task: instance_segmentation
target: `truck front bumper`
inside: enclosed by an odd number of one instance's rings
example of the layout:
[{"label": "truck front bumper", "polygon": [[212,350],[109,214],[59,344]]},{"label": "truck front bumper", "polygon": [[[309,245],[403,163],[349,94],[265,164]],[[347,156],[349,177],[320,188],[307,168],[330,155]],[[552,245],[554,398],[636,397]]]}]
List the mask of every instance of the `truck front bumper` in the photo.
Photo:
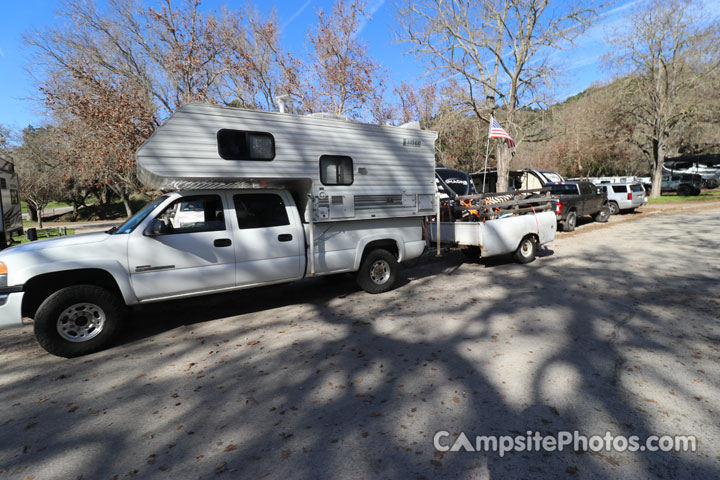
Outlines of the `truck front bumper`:
[{"label": "truck front bumper", "polygon": [[0,329],[5,328],[20,326],[23,324],[22,319],[22,300],[25,293],[21,291],[15,292],[7,292],[7,289],[0,289]]}]

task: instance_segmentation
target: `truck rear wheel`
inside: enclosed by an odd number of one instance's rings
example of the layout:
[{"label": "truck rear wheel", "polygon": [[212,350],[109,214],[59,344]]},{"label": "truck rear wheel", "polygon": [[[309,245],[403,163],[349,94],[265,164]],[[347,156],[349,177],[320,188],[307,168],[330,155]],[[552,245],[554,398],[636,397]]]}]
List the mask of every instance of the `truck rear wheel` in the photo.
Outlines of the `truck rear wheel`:
[{"label": "truck rear wheel", "polygon": [[565,221],[563,224],[563,230],[567,232],[571,232],[574,231],[576,225],[577,219],[577,214],[574,210],[569,212]]},{"label": "truck rear wheel", "polygon": [[594,215],[593,220],[596,222],[601,223],[607,223],[611,214],[608,206],[603,206],[601,210],[597,213]]},{"label": "truck rear wheel", "polygon": [[90,285],[78,285],[61,289],[45,299],[38,309],[34,319],[34,331],[37,341],[45,350],[54,355],[67,358],[77,357],[102,350],[117,334],[124,310],[124,305],[118,297],[106,289]]},{"label": "truck rear wheel", "polygon": [[523,238],[513,256],[514,260],[518,263],[522,264],[526,264],[531,262],[535,259],[537,247],[537,243],[534,237],[530,235]]},{"label": "truck rear wheel", "polygon": [[372,294],[382,293],[390,290],[393,286],[397,275],[398,263],[394,255],[388,251],[383,249],[378,249],[370,252],[363,261],[357,273],[356,279],[359,286],[365,291]]},{"label": "truck rear wheel", "polygon": [[678,186],[677,191],[677,195],[680,196],[689,196],[692,194],[693,188],[686,184],[682,184]]}]

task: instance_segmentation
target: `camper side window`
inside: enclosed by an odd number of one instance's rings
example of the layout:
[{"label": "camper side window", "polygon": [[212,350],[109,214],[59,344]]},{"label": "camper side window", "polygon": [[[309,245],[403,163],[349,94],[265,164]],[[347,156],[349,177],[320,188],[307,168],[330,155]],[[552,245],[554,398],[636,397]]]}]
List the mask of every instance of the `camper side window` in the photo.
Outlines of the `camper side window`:
[{"label": "camper side window", "polygon": [[0,178],[0,188],[2,189],[6,189],[7,187],[6,179],[4,178]]},{"label": "camper side window", "polygon": [[269,161],[273,160],[275,156],[275,148],[274,137],[269,133],[222,129],[217,132],[218,152],[221,158],[228,160],[238,160]]},{"label": "camper side window", "polygon": [[20,204],[19,196],[18,194],[18,190],[14,189],[12,189],[10,190],[11,198],[11,203],[12,205],[16,205]]},{"label": "camper side window", "polygon": [[351,185],[353,182],[353,162],[351,158],[346,156],[335,156],[325,155],[320,157],[320,177],[323,185]]}]

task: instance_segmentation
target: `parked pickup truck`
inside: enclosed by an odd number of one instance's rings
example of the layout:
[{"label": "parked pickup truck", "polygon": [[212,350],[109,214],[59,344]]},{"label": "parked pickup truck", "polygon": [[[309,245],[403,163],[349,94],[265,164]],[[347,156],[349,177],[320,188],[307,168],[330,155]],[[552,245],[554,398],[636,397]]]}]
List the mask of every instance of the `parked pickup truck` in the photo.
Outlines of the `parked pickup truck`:
[{"label": "parked pickup truck", "polygon": [[553,196],[557,199],[556,208],[556,214],[559,229],[570,232],[574,230],[579,216],[592,216],[595,222],[607,222],[610,215],[607,194],[591,182],[583,181],[576,182],[562,182],[546,184],[545,188],[549,187]]},{"label": "parked pickup truck", "polygon": [[319,223],[304,221],[293,197],[287,190],[258,189],[254,190],[201,190],[166,194],[154,201],[118,228],[109,231],[34,242],[9,248],[0,253],[0,327],[20,325],[23,317],[33,318],[36,338],[43,348],[58,356],[73,357],[100,350],[109,343],[118,329],[127,306],[292,281],[315,274],[320,275],[355,271],[358,284],[367,292],[378,293],[390,290],[395,280],[399,262],[419,257],[425,248],[421,217],[387,218]]}]

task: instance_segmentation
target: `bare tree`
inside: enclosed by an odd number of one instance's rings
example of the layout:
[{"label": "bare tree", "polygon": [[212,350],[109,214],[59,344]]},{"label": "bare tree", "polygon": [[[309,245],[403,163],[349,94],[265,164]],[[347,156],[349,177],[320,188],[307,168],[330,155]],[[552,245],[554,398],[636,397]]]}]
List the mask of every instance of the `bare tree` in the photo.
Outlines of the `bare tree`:
[{"label": "bare tree", "polygon": [[[529,106],[543,104],[545,95],[556,72],[550,61],[551,54],[581,33],[595,13],[593,9],[577,4],[563,4],[549,0],[400,0],[397,19],[401,39],[411,45],[410,51],[427,60],[429,69],[441,76],[459,78],[465,86],[465,107],[486,123],[490,112],[499,108],[501,121],[514,137],[522,136],[515,123],[515,111]],[[498,145],[498,189],[506,190],[511,157],[510,148],[503,143]]]},{"label": "bare tree", "polygon": [[665,157],[678,141],[676,135],[681,125],[698,115],[703,99],[692,93],[706,76],[718,68],[717,46],[719,39],[717,22],[711,22],[709,26],[703,26],[699,2],[682,2],[678,0],[648,0],[632,10],[627,18],[630,27],[613,33],[608,40],[619,48],[608,56],[608,61],[620,74],[629,74],[625,81],[625,93],[622,103],[637,123],[634,139],[652,165],[652,183],[651,198],[659,197],[661,193],[661,181]]},{"label": "bare tree", "polygon": [[220,23],[220,31],[225,47],[221,60],[226,69],[218,85],[218,95],[225,103],[245,108],[256,108],[268,110],[276,110],[275,96],[288,90],[284,82],[284,68],[292,68],[286,64],[287,54],[280,45],[279,31],[276,16],[272,12],[268,18],[262,18],[256,9],[247,8],[244,19],[236,13],[225,12]]},{"label": "bare tree", "polygon": [[15,162],[15,167],[19,177],[20,196],[37,212],[38,228],[43,228],[42,212],[51,201],[59,196],[62,183],[60,165],[60,157],[55,140],[54,134],[47,128],[34,128],[30,126],[23,131],[22,138],[22,144],[16,148],[13,155]]},{"label": "bare tree", "polygon": [[344,0],[337,0],[330,14],[319,9],[317,25],[308,31],[307,38],[310,50],[306,74],[299,73],[302,68],[297,58],[290,56],[286,62],[288,71],[287,83],[291,93],[300,99],[305,110],[309,112],[318,112],[323,111],[346,115],[351,118],[359,118],[365,113],[369,113],[379,123],[384,123],[389,115],[389,110],[382,102],[384,87],[381,68],[369,55],[366,46],[357,38],[362,20],[367,16],[364,0],[352,0],[349,4]]},{"label": "bare tree", "polygon": [[85,179],[103,182],[123,201],[127,215],[131,217],[130,195],[139,189],[136,173],[135,151],[152,133],[156,125],[155,108],[142,90],[123,77],[114,77],[79,59],[71,64],[71,76],[57,77],[43,87],[47,106],[59,118],[63,118],[57,132],[65,137],[63,143],[70,151],[68,162],[73,168],[83,172]]},{"label": "bare tree", "polygon": [[427,128],[433,115],[437,112],[440,107],[440,101],[437,82],[429,82],[420,87],[409,84],[403,81],[393,90],[398,99],[399,122],[404,123],[412,121],[417,121]]}]

